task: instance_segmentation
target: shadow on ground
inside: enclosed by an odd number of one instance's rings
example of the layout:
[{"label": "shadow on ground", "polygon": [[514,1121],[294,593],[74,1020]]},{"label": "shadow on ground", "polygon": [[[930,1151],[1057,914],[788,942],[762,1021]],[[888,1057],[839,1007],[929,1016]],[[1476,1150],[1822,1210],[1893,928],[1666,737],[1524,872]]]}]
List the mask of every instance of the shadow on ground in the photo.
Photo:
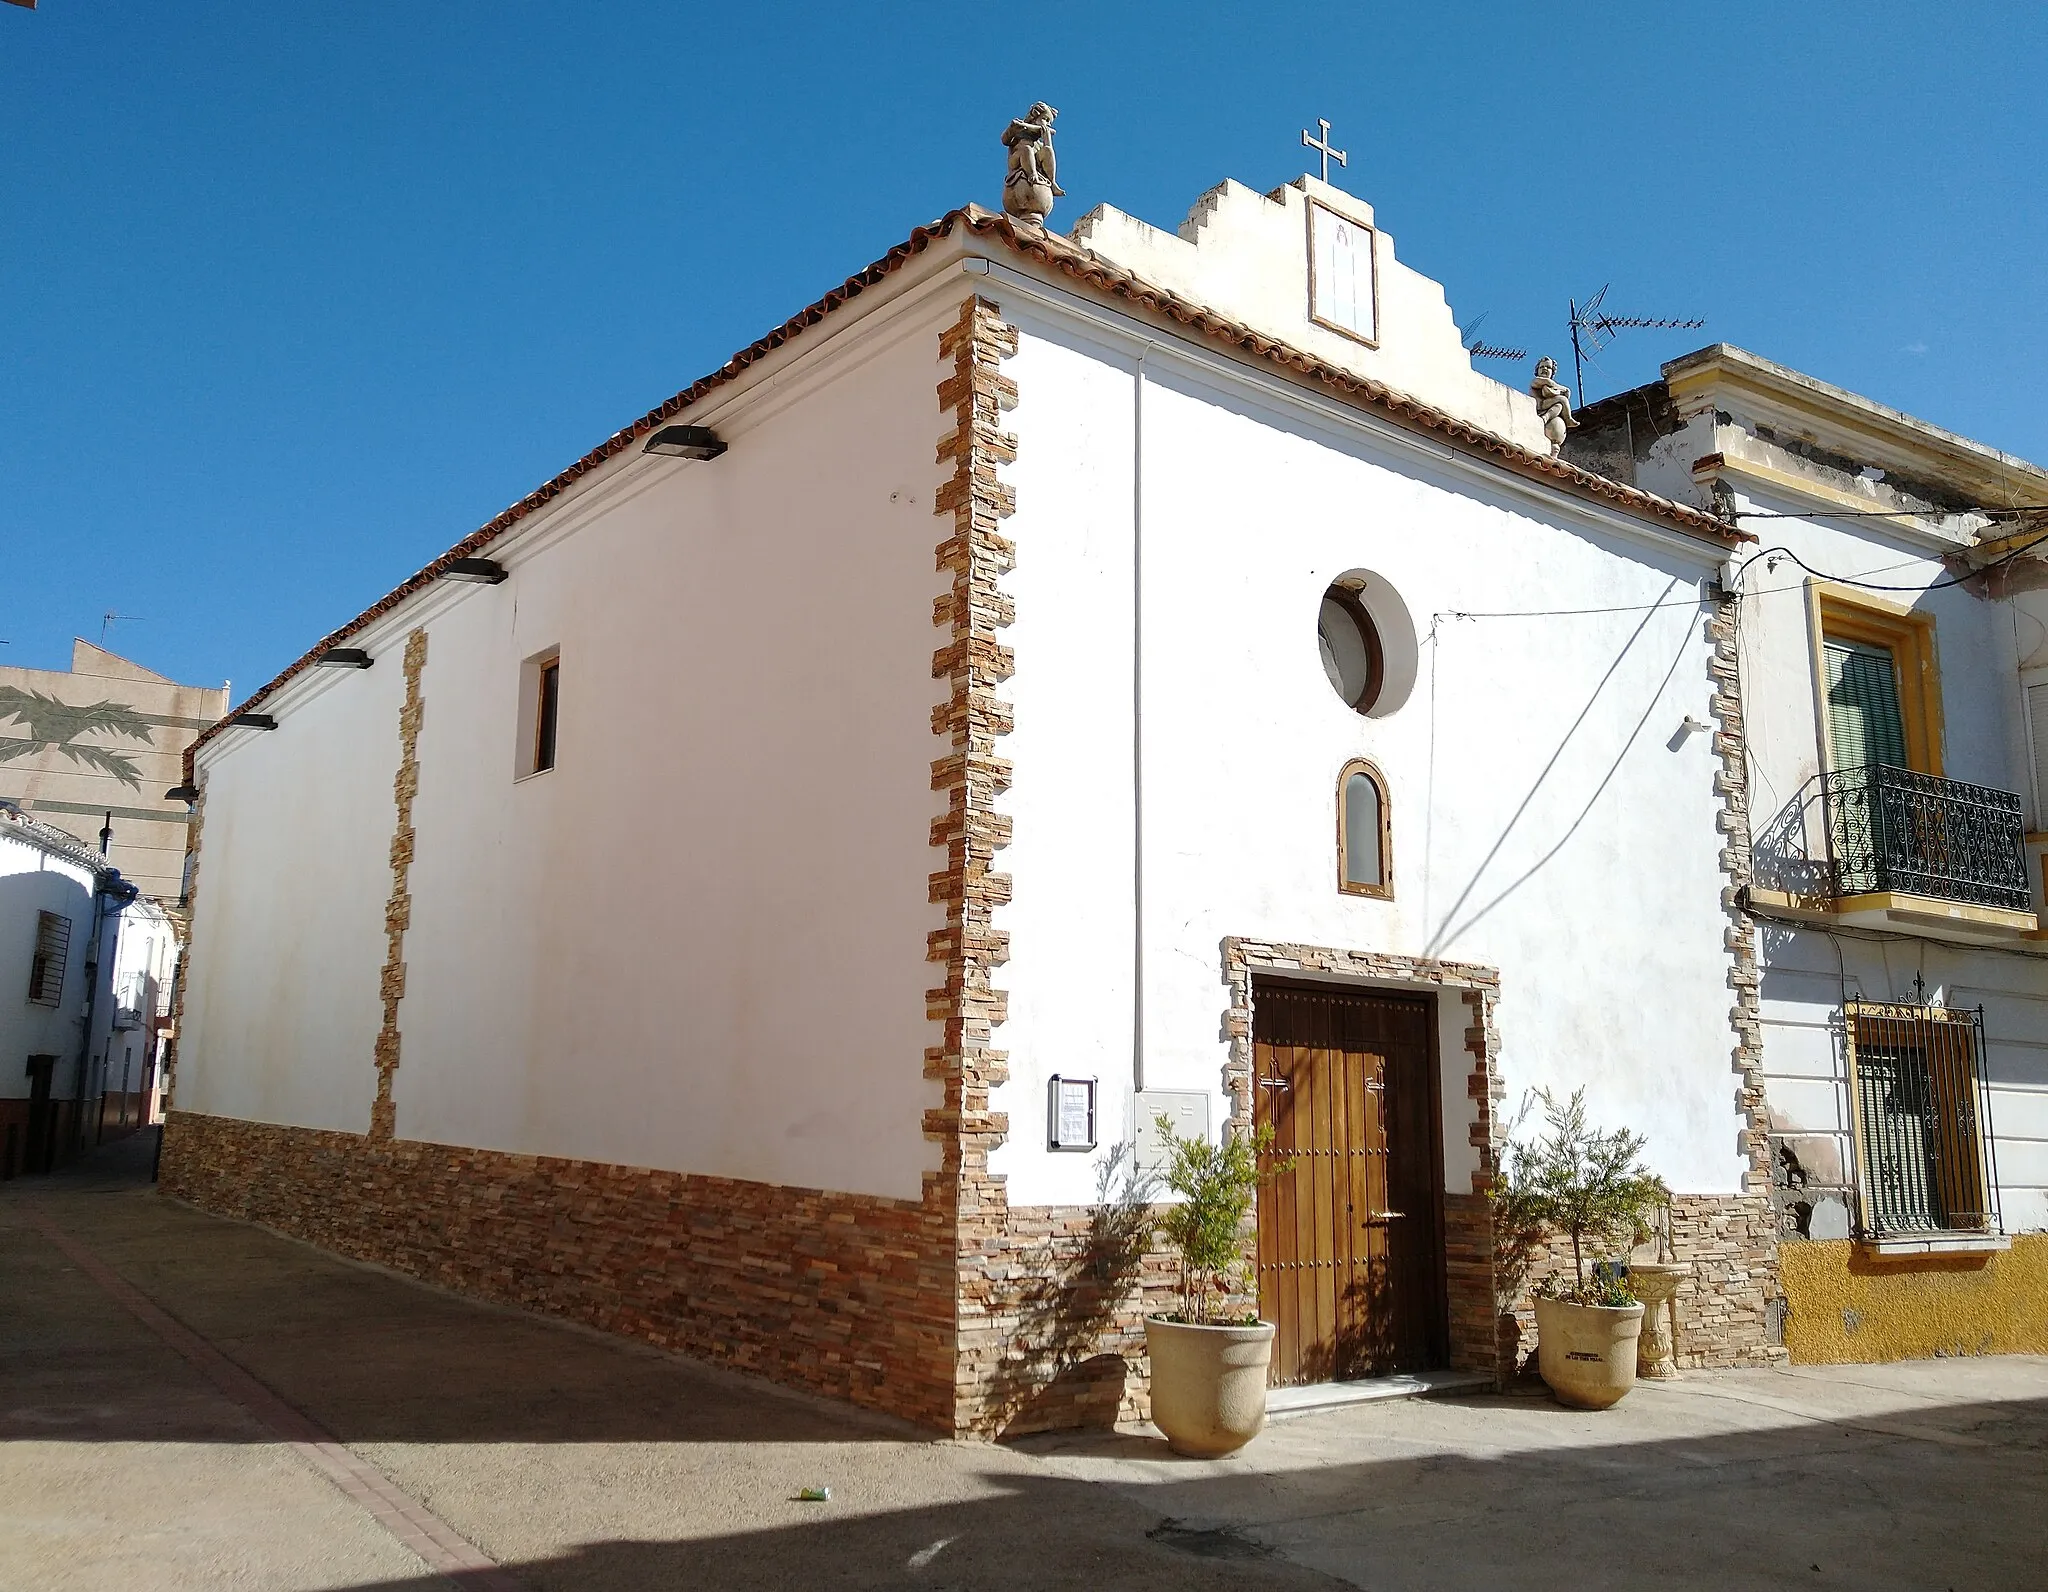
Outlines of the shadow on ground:
[{"label": "shadow on ground", "polygon": [[[1480,1460],[1444,1455],[1337,1465],[1278,1478],[1186,1461],[1182,1475],[1114,1489],[1131,1508],[1104,1516],[1103,1485],[1054,1475],[1002,1475],[999,1496],[935,1507],[857,1515],[858,1500],[813,1505],[800,1523],[678,1541],[593,1541],[556,1555],[507,1561],[507,1569],[534,1588],[829,1587],[1023,1588],[1092,1584],[1119,1587],[1358,1585],[1375,1589],[1510,1586],[1520,1589],[1823,1587],[2016,1587],[2041,1583],[2039,1524],[2048,1493],[2048,1400],[1940,1408],[1941,1441],[1892,1435],[1861,1422],[1809,1424],[1670,1442],[1603,1445]],[[425,1577],[363,1584],[360,1592],[444,1587]],[[1158,1445],[1132,1438],[1132,1450],[1156,1459]]]},{"label": "shadow on ground", "polygon": [[[714,1371],[577,1328],[471,1302],[156,1198],[106,1165],[0,1194],[0,1469],[62,1450],[118,1490],[147,1462],[191,1467],[195,1453],[274,1443],[274,1435],[208,1390],[173,1353],[74,1268],[32,1225],[37,1210],[359,1452],[535,1589],[1205,1587],[1544,1588],[1999,1587],[2043,1585],[2039,1522],[2048,1516],[2048,1402],[2023,1375],[2011,1400],[1913,1398],[1911,1412],[1816,1420],[1770,1405],[1820,1383],[1699,1380],[1694,1395],[1647,1390],[1615,1412],[1587,1417],[1522,1397],[1360,1408],[1278,1425],[1238,1462],[1179,1461],[1138,1435],[1034,1439],[1007,1449],[934,1441],[894,1423]],[[317,1582],[367,1591],[446,1587],[428,1575]],[[830,1482],[830,1503],[795,1502],[797,1485]],[[1965,1365],[1944,1385],[1971,1386]]]},{"label": "shadow on ground", "polygon": [[[13,1280],[11,1307],[0,1318],[0,1354],[12,1364],[10,1403],[34,1403],[21,1379],[70,1385],[120,1370],[85,1319],[105,1312],[103,1298],[25,1218],[32,1205],[131,1283],[347,1442],[895,1442],[924,1433],[905,1423],[698,1364],[575,1324],[471,1300],[251,1225],[215,1217],[154,1193],[149,1181],[157,1133],[150,1130],[102,1150],[58,1174],[0,1185],[0,1274]],[[94,1440],[163,1440],[172,1434],[147,1417],[125,1434],[116,1423],[93,1431]],[[123,1317],[105,1327],[123,1341],[143,1334]],[[0,1438],[21,1434],[0,1411]]]}]

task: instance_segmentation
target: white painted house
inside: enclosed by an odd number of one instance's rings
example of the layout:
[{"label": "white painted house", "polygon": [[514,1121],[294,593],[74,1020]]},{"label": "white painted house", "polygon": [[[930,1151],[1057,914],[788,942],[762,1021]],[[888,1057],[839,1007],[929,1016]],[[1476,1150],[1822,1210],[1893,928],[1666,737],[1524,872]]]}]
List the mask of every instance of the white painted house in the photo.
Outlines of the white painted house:
[{"label": "white painted house", "polygon": [[[0,1179],[50,1171],[103,1138],[109,1059],[131,1042],[116,974],[124,959],[140,964],[153,931],[161,941],[165,969],[175,954],[168,919],[101,857],[70,836],[0,801]],[[120,1132],[132,1125],[125,1100],[116,1114]]]},{"label": "white painted house", "polygon": [[1281,1323],[1279,1382],[1442,1366],[1494,1372],[1500,1350],[1485,1188],[1516,1103],[1533,1087],[1584,1088],[1596,1119],[1638,1127],[1678,1202],[1683,1354],[1697,1363],[1769,1360],[1775,1218],[1733,822],[1742,781],[1732,609],[1717,580],[1742,536],[1716,515],[1553,458],[1532,398],[1473,371],[1440,286],[1405,267],[1366,204],[1309,177],[1267,196],[1225,183],[1173,233],[1100,209],[1063,237],[974,208],[953,212],[564,472],[321,643],[197,746],[193,931],[163,1172],[173,1193],[487,1296],[567,1314],[956,1430],[1011,1430],[1111,1413],[1142,1390],[1138,1322],[1156,1262],[1105,1275],[1089,1227],[1106,1157],[1163,1111],[1191,1132],[1270,1120],[1305,1157],[1261,1202],[1261,1306]]},{"label": "white painted house", "polygon": [[2048,848],[2048,478],[2047,470],[1732,347],[1714,346],[1665,364],[1660,381],[1590,406],[1565,455],[1656,492],[1718,510],[1761,539],[1738,560],[1739,634],[1753,874],[1744,899],[1757,928],[1761,1036],[1781,1225],[1787,1344],[1800,1359],[1879,1359],[1941,1351],[2048,1350],[2048,964],[2042,855]]}]

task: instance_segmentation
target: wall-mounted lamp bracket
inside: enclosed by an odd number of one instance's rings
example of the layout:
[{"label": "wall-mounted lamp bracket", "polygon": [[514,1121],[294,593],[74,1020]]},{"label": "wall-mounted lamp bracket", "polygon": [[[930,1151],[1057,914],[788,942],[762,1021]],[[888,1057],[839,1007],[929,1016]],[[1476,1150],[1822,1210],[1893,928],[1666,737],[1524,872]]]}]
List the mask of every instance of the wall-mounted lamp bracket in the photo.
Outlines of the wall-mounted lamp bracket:
[{"label": "wall-mounted lamp bracket", "polygon": [[475,583],[500,584],[508,578],[508,572],[500,562],[492,559],[476,557],[454,559],[440,571],[440,578]]},{"label": "wall-mounted lamp bracket", "polygon": [[374,665],[375,659],[364,649],[345,647],[328,648],[316,661],[322,666],[368,669]]},{"label": "wall-mounted lamp bracket", "polygon": [[662,428],[654,433],[642,447],[645,453],[708,461],[725,452],[728,446],[711,428],[691,425],[676,425]]}]

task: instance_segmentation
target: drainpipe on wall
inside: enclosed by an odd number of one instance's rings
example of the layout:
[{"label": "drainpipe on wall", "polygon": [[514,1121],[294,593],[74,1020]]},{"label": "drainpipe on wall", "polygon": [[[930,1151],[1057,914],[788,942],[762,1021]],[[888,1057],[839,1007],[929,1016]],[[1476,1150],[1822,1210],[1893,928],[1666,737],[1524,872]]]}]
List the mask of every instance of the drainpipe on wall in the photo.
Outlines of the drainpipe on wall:
[{"label": "drainpipe on wall", "polygon": [[1156,345],[1148,339],[1139,351],[1134,368],[1132,546],[1133,595],[1132,702],[1133,965],[1132,1068],[1134,1095],[1146,1089],[1146,1023],[1144,757],[1143,727],[1144,639],[1143,565],[1143,472],[1145,360]]}]

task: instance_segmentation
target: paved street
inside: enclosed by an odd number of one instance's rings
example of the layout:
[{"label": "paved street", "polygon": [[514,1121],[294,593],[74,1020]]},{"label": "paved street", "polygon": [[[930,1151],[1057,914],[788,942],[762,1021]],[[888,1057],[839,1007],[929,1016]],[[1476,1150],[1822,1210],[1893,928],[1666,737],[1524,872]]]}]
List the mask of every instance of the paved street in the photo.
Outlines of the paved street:
[{"label": "paved street", "polygon": [[[146,1183],[150,1144],[140,1137],[61,1177],[0,1186],[0,1587],[47,1589],[426,1589],[450,1584],[541,1588],[848,1587],[1572,1587],[2048,1587],[2048,1361],[1993,1359],[1695,1376],[1590,1416],[1526,1396],[1373,1404],[1279,1421],[1242,1457],[1215,1465],[1175,1460],[1145,1433],[1040,1438],[1007,1447],[929,1441],[905,1428],[547,1321],[468,1302],[155,1197]],[[798,1490],[822,1484],[830,1503],[797,1503]]]}]

